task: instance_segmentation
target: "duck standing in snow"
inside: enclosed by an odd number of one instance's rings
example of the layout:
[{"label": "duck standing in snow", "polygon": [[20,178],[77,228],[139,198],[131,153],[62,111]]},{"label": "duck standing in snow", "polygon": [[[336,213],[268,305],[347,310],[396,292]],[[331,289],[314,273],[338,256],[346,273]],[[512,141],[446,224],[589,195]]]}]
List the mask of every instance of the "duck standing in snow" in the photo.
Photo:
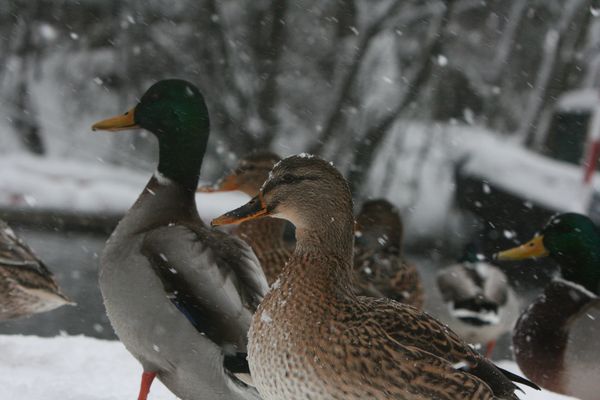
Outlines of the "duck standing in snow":
[{"label": "duck standing in snow", "polygon": [[74,304],[61,292],[52,274],[44,264],[34,253],[14,232],[4,221],[0,220],[0,321],[29,316],[33,314],[49,311],[65,305],[70,305]]},{"label": "duck standing in snow", "polygon": [[267,216],[287,219],[296,226],[296,247],[289,261],[254,315],[249,335],[248,358],[253,380],[265,400],[328,399],[360,400],[367,399],[445,399],[449,400],[516,399],[515,386],[510,379],[524,380],[498,368],[477,353],[444,325],[416,308],[388,299],[356,296],[353,284],[353,258],[354,224],[351,195],[347,183],[341,174],[327,162],[312,156],[301,155],[287,158],[276,165],[257,196],[245,205],[214,220],[213,225],[236,223]]},{"label": "duck standing in snow", "polygon": [[[276,280],[284,265],[291,255],[291,250],[284,240],[284,233],[287,223],[284,219],[266,217],[258,220],[247,221],[238,225],[233,233],[250,245],[259,260],[270,286]],[[248,155],[240,160],[237,167],[218,182],[215,186],[198,188],[199,192],[217,192],[239,190],[251,197],[257,196],[261,186],[267,179],[269,173],[273,167],[281,158],[276,154],[269,152],[257,152]]]},{"label": "duck standing in snow", "polygon": [[600,342],[598,338],[600,328],[600,231],[588,217],[574,213],[566,213],[551,218],[547,225],[530,241],[520,246],[497,254],[498,260],[519,260],[536,257],[552,257],[559,265],[563,278],[553,280],[518,320],[513,335],[513,344],[517,363],[525,375],[546,389],[585,400],[597,400],[600,396]]},{"label": "duck standing in snow", "polygon": [[356,283],[361,295],[376,297],[385,297],[422,309],[424,301],[424,292],[420,276],[415,266],[406,262],[402,256],[403,225],[399,212],[391,203],[383,199],[377,199],[364,202],[356,219],[355,243],[354,252],[354,269],[357,276]]},{"label": "duck standing in snow", "polygon": [[194,197],[209,134],[209,116],[202,94],[192,83],[172,79],[158,82],[149,89],[134,108],[122,115],[96,123],[92,130],[118,130],[143,128],[154,134],[159,143],[159,160],[157,169],[135,203],[120,222],[108,241],[101,256],[100,286],[108,316],[117,335],[132,355],[138,359],[144,369],[139,399],[146,400],[153,379],[156,375],[175,395],[184,400],[209,399],[213,400],[258,399],[257,392],[236,378],[235,373],[247,373],[246,356],[247,332],[254,311],[267,289],[266,281],[256,257],[248,246],[239,239],[207,228],[198,216]]},{"label": "duck standing in snow", "polygon": [[448,307],[449,317],[445,322],[467,342],[486,345],[486,357],[491,358],[497,339],[503,334],[512,330],[519,313],[519,304],[506,276],[499,268],[479,258],[472,247],[468,246],[464,256],[458,263],[446,267],[437,274],[437,285],[443,301]]}]

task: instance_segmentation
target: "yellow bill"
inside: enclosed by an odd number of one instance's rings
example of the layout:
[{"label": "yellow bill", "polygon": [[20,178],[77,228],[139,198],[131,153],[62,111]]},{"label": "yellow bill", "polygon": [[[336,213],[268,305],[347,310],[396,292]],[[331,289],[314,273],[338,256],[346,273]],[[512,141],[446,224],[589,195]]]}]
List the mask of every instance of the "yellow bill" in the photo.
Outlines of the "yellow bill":
[{"label": "yellow bill", "polygon": [[511,261],[532,258],[539,258],[547,256],[549,253],[543,243],[543,235],[537,235],[528,242],[522,245],[506,250],[497,253],[493,256],[498,260]]},{"label": "yellow bill", "polygon": [[135,112],[135,107],[121,115],[103,120],[96,123],[92,126],[92,130],[94,131],[98,130],[115,131],[140,128],[140,126],[136,124],[134,116]]}]

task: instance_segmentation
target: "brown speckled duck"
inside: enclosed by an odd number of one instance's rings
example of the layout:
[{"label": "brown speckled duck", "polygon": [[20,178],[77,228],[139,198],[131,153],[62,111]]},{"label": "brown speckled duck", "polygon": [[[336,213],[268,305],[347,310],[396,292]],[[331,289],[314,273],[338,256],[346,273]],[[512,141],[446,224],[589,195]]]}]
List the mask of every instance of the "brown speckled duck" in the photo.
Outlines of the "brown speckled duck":
[{"label": "brown speckled duck", "polygon": [[28,316],[38,313],[49,311],[64,305],[73,304],[60,290],[52,274],[44,264],[22,240],[17,237],[13,231],[4,221],[0,220],[0,321]]},{"label": "brown speckled duck", "polygon": [[[240,223],[233,232],[251,246],[261,264],[269,285],[276,280],[284,265],[291,255],[291,248],[284,242],[283,237],[287,222],[282,219],[266,217],[261,219]],[[239,190],[251,197],[256,196],[272,168],[281,158],[276,154],[268,152],[256,152],[241,159],[237,167],[222,179],[214,186],[198,188],[199,192],[217,192]]]},{"label": "brown speckled duck", "polygon": [[516,361],[525,375],[546,389],[585,400],[594,400],[600,398],[600,344],[598,337],[600,330],[600,229],[586,216],[574,213],[565,213],[553,217],[543,229],[528,242],[518,247],[496,254],[499,260],[519,260],[527,258],[548,256],[556,261],[560,266],[562,278],[556,278],[546,286],[543,294],[536,299],[518,320],[513,333],[513,344]]},{"label": "brown speckled duck", "polygon": [[510,380],[527,381],[497,367],[473,350],[448,328],[433,318],[411,306],[391,300],[357,296],[352,285],[354,226],[351,195],[346,181],[332,165],[316,157],[301,155],[287,158],[277,164],[258,195],[245,205],[214,220],[214,226],[268,216],[287,219],[296,226],[296,247],[289,261],[254,315],[249,335],[248,358],[254,382],[264,399],[342,399],[347,400],[370,399],[445,399],[449,400],[516,399],[515,386]]},{"label": "brown speckled duck", "polygon": [[354,267],[357,277],[356,284],[361,295],[376,297],[385,297],[420,308],[424,306],[424,292],[421,280],[418,272],[414,265],[408,263],[403,259],[401,250],[403,231],[402,221],[398,210],[389,201],[382,199],[365,201],[356,219],[354,258]]}]

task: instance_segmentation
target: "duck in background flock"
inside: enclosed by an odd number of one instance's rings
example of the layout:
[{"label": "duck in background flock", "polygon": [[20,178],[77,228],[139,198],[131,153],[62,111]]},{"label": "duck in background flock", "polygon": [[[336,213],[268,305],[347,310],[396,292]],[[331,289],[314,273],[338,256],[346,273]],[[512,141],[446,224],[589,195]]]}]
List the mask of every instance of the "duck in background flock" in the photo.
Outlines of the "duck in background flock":
[{"label": "duck in background flock", "polygon": [[506,275],[497,267],[486,261],[478,255],[473,245],[467,245],[464,254],[460,261],[443,269],[437,274],[437,286],[448,309],[449,317],[443,320],[466,341],[473,344],[485,345],[485,356],[491,358],[497,340],[502,334],[511,332],[519,315],[519,303]]},{"label": "duck in background flock", "polygon": [[588,217],[574,213],[566,213],[552,217],[543,229],[528,242],[518,247],[497,253],[497,260],[519,260],[536,257],[550,257],[559,264],[562,277],[556,278],[546,286],[544,293],[536,299],[518,320],[513,335],[513,344],[516,361],[525,375],[546,389],[585,400],[597,400],[600,396],[600,342],[598,338],[600,325],[600,231]]},{"label": "duck in background flock", "polygon": [[288,219],[296,228],[296,247],[290,259],[254,315],[249,335],[248,359],[253,380],[264,399],[393,399],[517,399],[513,380],[535,386],[522,378],[498,368],[471,348],[443,324],[413,307],[388,299],[357,296],[352,284],[354,228],[351,196],[347,183],[340,173],[327,162],[312,156],[301,155],[287,158],[276,165],[257,196],[245,205],[213,220],[213,225],[237,223],[268,216]]},{"label": "duck in background flock", "polygon": [[253,313],[268,289],[267,283],[257,259],[249,247],[237,238],[206,227],[198,216],[194,197],[209,135],[209,116],[202,94],[193,84],[182,80],[161,80],[149,89],[134,108],[124,114],[95,124],[92,129],[112,131],[141,128],[148,130],[159,140],[159,159],[157,169],[135,203],[120,222],[108,241],[101,257],[100,286],[108,316],[116,333],[127,349],[141,364],[144,371],[138,399],[146,400],[153,379],[157,376],[175,395],[184,400],[210,399],[214,400],[259,399],[257,392],[235,376],[248,372],[246,356],[247,333]]},{"label": "duck in background flock", "polygon": [[354,257],[354,271],[357,276],[356,285],[359,294],[366,296],[389,298],[422,309],[424,304],[424,291],[420,276],[415,266],[405,261],[402,256],[403,225],[398,209],[385,199],[375,199],[364,203],[356,218]]},{"label": "duck in background flock", "polygon": [[61,292],[51,272],[35,254],[29,246],[23,242],[5,222],[0,219],[0,321],[30,316],[37,313],[46,312],[65,305],[76,305]]}]

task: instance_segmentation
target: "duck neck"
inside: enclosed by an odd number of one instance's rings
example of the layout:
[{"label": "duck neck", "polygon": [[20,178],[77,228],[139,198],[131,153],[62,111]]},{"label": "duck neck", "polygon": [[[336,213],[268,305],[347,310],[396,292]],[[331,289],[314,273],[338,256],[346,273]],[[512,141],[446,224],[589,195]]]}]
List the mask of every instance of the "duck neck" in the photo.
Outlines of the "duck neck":
[{"label": "duck neck", "polygon": [[598,250],[594,249],[588,249],[588,251],[582,251],[573,256],[563,253],[555,257],[561,266],[561,274],[564,279],[578,284],[595,294],[599,294],[600,280],[600,246]]},{"label": "duck neck", "polygon": [[296,227],[296,247],[281,276],[285,280],[300,281],[303,286],[307,286],[314,290],[330,294],[351,293],[352,281],[353,241],[353,229],[354,223],[351,215],[346,218],[337,217],[320,225],[312,227]]},{"label": "duck neck", "polygon": [[159,161],[157,170],[163,176],[180,185],[185,189],[194,193],[197,187],[202,163],[206,148],[209,130],[208,125],[204,127],[179,127],[159,135]]},{"label": "duck neck", "polygon": [[241,223],[237,228],[237,234],[256,251],[262,252],[266,252],[270,250],[284,248],[285,246],[283,239],[286,221],[282,219],[266,217],[264,218],[248,221]]}]

